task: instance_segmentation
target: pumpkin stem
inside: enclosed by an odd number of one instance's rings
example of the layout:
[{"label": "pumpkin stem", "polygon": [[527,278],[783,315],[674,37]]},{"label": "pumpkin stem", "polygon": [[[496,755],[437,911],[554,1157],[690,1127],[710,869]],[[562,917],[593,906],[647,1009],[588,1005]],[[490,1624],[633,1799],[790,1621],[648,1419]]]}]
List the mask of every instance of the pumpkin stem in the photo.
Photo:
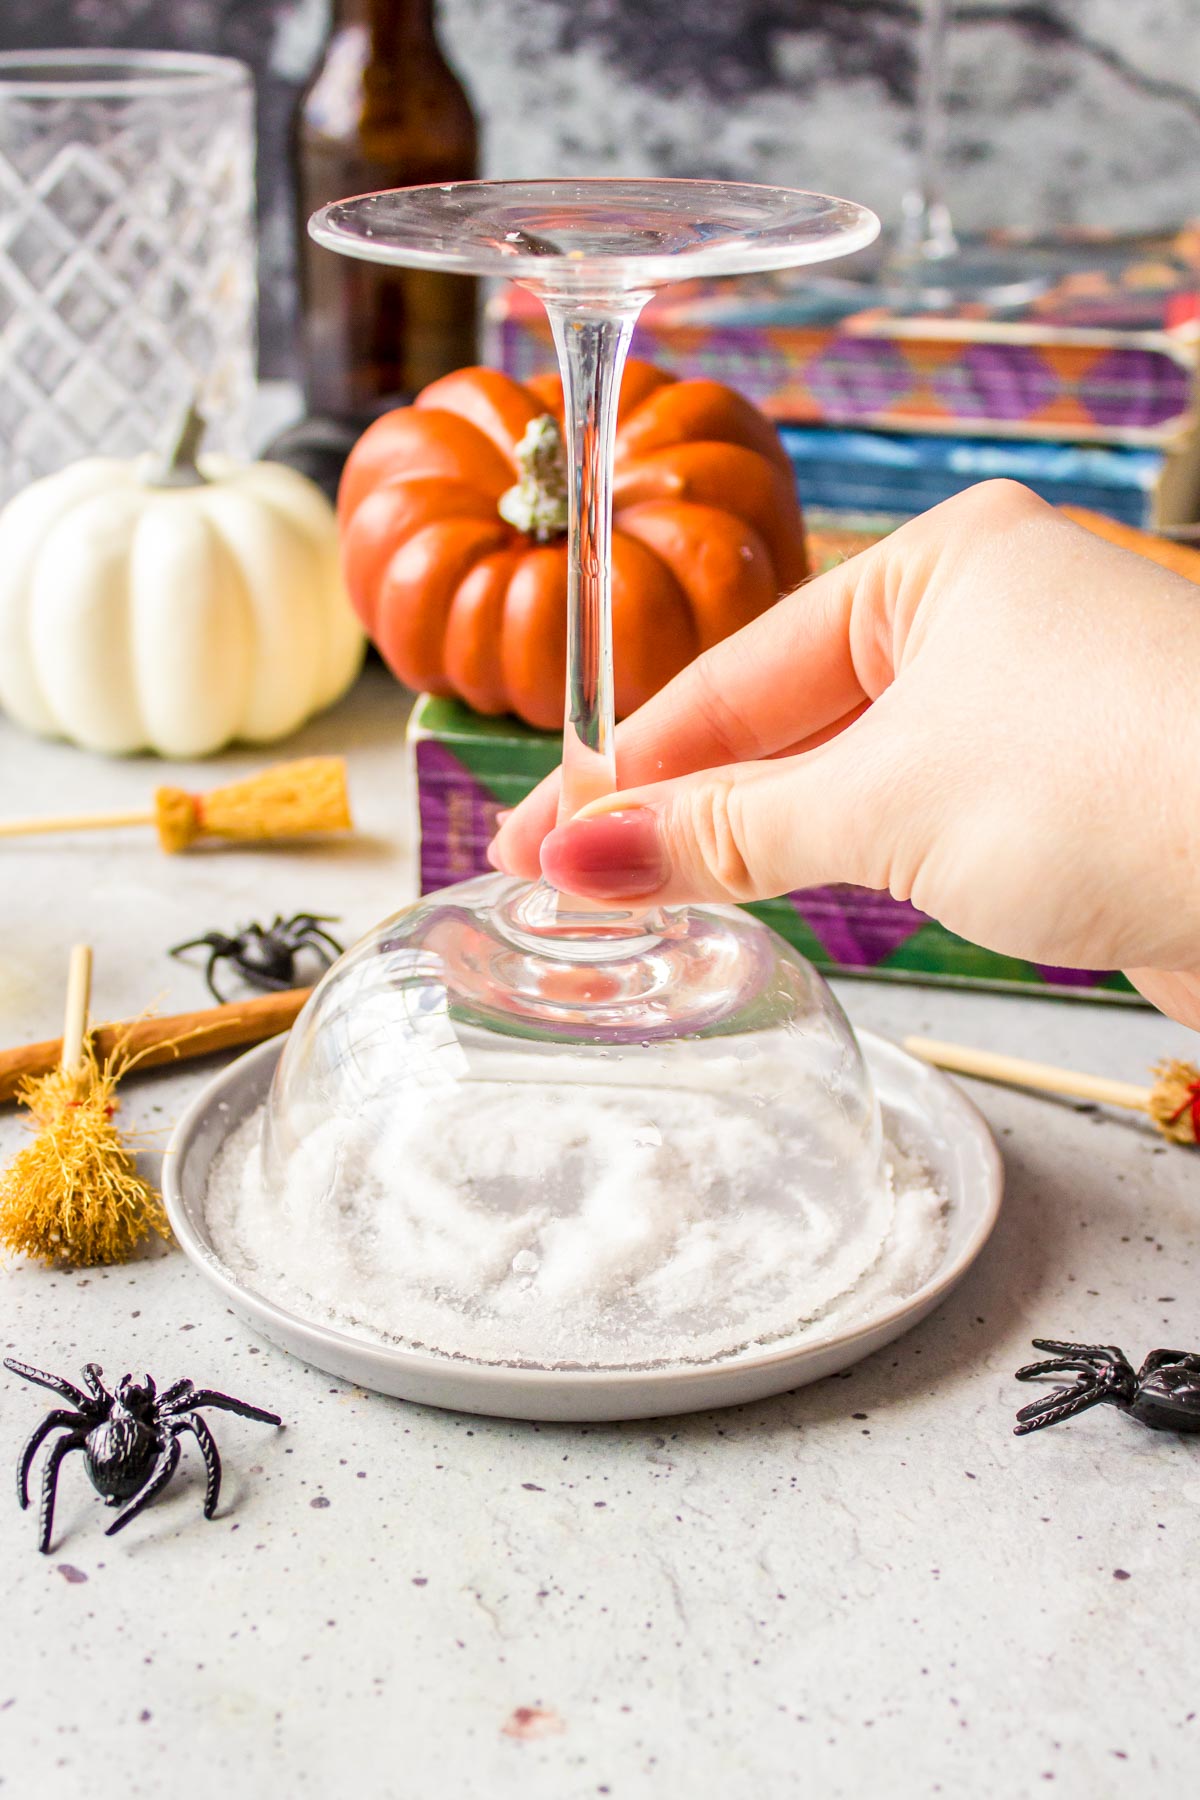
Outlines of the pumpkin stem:
[{"label": "pumpkin stem", "polygon": [[497,506],[500,517],[541,544],[563,534],[568,525],[568,482],[564,440],[560,426],[552,415],[546,414],[531,421],[515,448],[515,455],[521,474],[520,482],[500,496]]},{"label": "pumpkin stem", "polygon": [[154,487],[181,488],[203,485],[206,479],[198,468],[197,457],[208,424],[193,398],[189,403],[174,434],[171,446],[149,478],[149,485]]}]

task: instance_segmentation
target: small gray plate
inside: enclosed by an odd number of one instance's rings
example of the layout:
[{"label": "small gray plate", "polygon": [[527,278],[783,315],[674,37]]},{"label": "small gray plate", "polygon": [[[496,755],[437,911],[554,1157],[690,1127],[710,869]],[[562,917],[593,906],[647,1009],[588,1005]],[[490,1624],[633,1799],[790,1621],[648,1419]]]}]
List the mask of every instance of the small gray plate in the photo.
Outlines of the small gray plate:
[{"label": "small gray plate", "polygon": [[321,1369],[364,1387],[412,1401],[473,1413],[545,1421],[598,1421],[652,1417],[749,1402],[830,1376],[877,1350],[927,1316],[978,1257],[995,1223],[1002,1197],[1003,1171],[999,1151],[983,1116],[948,1078],[870,1033],[858,1034],[882,1103],[951,1199],[947,1240],[940,1266],[923,1286],[903,1300],[882,1302],[876,1314],[837,1334],[761,1348],[709,1364],[649,1370],[573,1370],[494,1366],[372,1341],[304,1319],[244,1285],[215,1253],[205,1219],[205,1200],[210,1167],[224,1140],[264,1099],[282,1047],[279,1039],[260,1045],[219,1072],[188,1107],[172,1134],[164,1166],[164,1198],[173,1229],[182,1249],[225,1298],[233,1312],[271,1342]]}]

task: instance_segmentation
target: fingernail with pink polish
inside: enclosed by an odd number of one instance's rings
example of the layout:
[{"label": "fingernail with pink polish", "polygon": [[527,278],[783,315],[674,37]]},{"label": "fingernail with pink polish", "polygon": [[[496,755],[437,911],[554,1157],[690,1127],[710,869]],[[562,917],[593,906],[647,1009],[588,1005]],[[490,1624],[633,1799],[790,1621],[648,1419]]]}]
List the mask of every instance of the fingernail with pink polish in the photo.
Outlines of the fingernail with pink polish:
[{"label": "fingernail with pink polish", "polygon": [[493,819],[498,830],[507,820],[513,816],[515,808],[497,809]]},{"label": "fingernail with pink polish", "polygon": [[554,887],[594,899],[617,899],[655,892],[667,878],[668,867],[658,831],[656,818],[651,808],[638,807],[571,821],[548,834],[541,847],[541,867],[546,878]]}]

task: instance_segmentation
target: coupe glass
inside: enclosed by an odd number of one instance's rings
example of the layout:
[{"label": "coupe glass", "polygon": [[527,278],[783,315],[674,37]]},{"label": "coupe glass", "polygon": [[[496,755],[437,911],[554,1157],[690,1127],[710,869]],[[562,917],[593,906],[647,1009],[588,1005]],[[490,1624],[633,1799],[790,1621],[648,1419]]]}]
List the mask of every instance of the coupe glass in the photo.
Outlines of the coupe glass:
[{"label": "coupe glass", "polygon": [[[270,1094],[262,1141],[263,1188],[285,1220],[297,1285],[330,1306],[340,1266],[367,1251],[390,1293],[395,1337],[477,1361],[610,1367],[707,1360],[791,1330],[845,1293],[875,1260],[891,1214],[878,1108],[856,1039],[826,984],[798,953],[744,911],[711,906],[655,911],[592,906],[498,874],[436,892],[370,931],[323,979],[290,1035]],[[689,181],[584,180],[453,184],[370,195],[326,207],[310,224],[319,243],[361,258],[516,279],[542,298],[553,326],[565,391],[570,476],[568,650],[561,817],[616,789],[610,609],[611,484],[620,375],[636,315],[654,288],[671,280],[811,263],[868,244],[879,229],[873,214],[842,200],[776,188]]]},{"label": "coupe glass", "polygon": [[915,127],[917,156],[917,181],[902,200],[902,223],[883,271],[884,280],[895,284],[893,303],[935,309],[973,302],[1002,306],[1019,305],[1033,298],[1050,284],[1044,272],[1031,266],[1030,253],[961,244],[944,194],[947,158],[947,114],[945,84],[946,43],[951,7],[950,0],[920,0],[917,45]]}]

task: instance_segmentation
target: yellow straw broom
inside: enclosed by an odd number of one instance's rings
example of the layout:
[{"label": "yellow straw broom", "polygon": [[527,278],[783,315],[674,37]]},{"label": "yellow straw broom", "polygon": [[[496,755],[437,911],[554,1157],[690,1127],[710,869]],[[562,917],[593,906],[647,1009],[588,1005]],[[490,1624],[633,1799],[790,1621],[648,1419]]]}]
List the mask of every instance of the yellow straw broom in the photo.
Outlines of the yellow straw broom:
[{"label": "yellow straw broom", "polygon": [[170,1237],[168,1222],[159,1197],[137,1171],[135,1158],[114,1125],[117,1080],[136,1061],[118,1044],[101,1066],[92,1046],[87,1025],[91,975],[91,948],[80,944],[71,953],[61,1061],[54,1071],[22,1082],[18,1097],[29,1109],[39,1132],[0,1178],[0,1245],[44,1263],[88,1266],[125,1261],[148,1233]]},{"label": "yellow straw broom", "polygon": [[212,838],[245,841],[273,839],[351,829],[352,825],[343,758],[315,757],[269,767],[255,775],[203,794],[193,794],[172,786],[156,790],[153,808],[0,821],[0,838],[148,825],[156,826],[162,849],[170,853],[182,851],[201,839]]}]

